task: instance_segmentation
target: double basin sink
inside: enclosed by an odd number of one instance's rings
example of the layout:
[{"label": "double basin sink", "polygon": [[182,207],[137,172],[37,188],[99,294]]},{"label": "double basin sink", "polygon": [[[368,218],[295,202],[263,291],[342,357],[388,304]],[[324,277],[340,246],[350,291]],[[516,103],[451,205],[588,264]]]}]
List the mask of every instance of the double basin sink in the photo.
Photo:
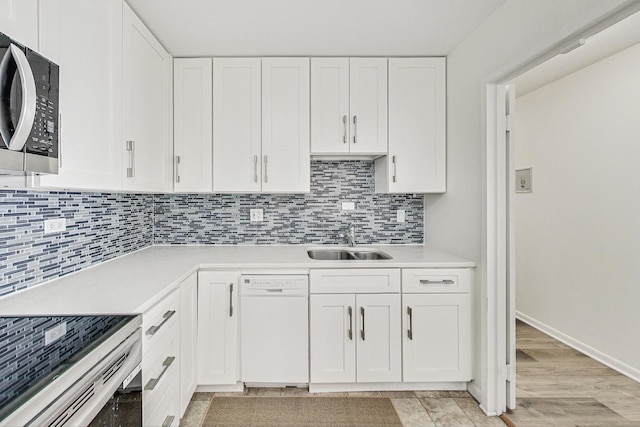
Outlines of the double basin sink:
[{"label": "double basin sink", "polygon": [[392,257],[384,252],[376,249],[368,248],[349,247],[349,248],[342,247],[338,248],[318,248],[310,249],[307,251],[309,258],[316,260],[383,260],[392,259]]}]

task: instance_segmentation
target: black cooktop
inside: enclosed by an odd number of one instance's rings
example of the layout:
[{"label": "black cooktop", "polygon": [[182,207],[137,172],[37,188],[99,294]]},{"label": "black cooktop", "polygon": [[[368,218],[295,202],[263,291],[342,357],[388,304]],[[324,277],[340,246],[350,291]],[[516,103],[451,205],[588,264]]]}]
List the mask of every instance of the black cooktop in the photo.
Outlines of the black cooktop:
[{"label": "black cooktop", "polygon": [[100,316],[48,316],[26,317],[0,317],[0,421],[36,393],[40,391],[76,362],[136,316],[125,316],[102,315]]}]

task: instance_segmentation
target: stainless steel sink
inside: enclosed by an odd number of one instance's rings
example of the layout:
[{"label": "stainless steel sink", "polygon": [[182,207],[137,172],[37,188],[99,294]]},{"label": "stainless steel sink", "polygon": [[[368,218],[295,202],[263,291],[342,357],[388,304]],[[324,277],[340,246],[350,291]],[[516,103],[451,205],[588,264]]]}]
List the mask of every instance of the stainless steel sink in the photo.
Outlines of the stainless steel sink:
[{"label": "stainless steel sink", "polygon": [[392,259],[392,257],[384,252],[375,249],[365,248],[315,248],[307,251],[309,258],[316,260],[381,260]]}]

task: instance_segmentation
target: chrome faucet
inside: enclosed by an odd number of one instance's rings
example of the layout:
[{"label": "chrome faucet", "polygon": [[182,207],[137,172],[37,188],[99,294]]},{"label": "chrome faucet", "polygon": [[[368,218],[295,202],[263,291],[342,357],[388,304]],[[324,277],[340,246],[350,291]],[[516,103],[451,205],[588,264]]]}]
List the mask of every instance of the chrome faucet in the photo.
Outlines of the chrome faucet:
[{"label": "chrome faucet", "polygon": [[355,245],[355,227],[354,225],[350,225],[348,229],[343,230],[339,235],[340,238],[346,238],[348,243],[350,247],[354,247]]}]

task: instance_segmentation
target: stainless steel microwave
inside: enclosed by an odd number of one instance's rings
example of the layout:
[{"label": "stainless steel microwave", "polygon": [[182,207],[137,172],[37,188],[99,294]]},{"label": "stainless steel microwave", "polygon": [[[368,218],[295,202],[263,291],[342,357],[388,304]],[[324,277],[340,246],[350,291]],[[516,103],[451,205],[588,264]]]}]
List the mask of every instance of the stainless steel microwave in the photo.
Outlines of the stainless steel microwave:
[{"label": "stainless steel microwave", "polygon": [[42,56],[0,33],[0,174],[45,173],[58,173],[59,142],[58,137],[59,81],[59,67]]}]

